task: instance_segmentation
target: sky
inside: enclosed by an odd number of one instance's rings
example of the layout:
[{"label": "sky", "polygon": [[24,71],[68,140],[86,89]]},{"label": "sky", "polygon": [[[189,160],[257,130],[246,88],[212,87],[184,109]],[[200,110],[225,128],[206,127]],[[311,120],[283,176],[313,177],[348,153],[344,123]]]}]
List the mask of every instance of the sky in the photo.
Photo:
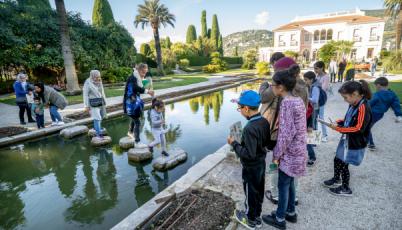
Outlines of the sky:
[{"label": "sky", "polygon": [[[170,26],[160,29],[160,37],[169,36],[172,41],[185,41],[187,27],[191,24],[195,25],[198,37],[201,31],[201,11],[205,9],[207,12],[207,22],[208,28],[211,28],[212,14],[217,14],[221,34],[225,36],[235,32],[251,29],[266,29],[271,30],[289,22],[297,16],[313,15],[317,14],[348,10],[352,10],[358,8],[363,10],[370,9],[379,9],[383,8],[383,0],[284,0],[280,1],[276,0],[161,0],[161,2],[167,6],[170,12],[176,16],[175,29]],[[108,0],[111,6],[114,15],[114,19],[124,25],[134,38],[137,48],[142,43],[150,41],[153,37],[150,26],[142,30],[141,26],[135,28],[133,23],[137,10],[138,4],[143,4],[144,0]],[[80,13],[83,19],[90,22],[92,17],[92,12],[94,0],[65,0],[66,10]],[[55,8],[54,1],[50,0],[52,7]]]}]

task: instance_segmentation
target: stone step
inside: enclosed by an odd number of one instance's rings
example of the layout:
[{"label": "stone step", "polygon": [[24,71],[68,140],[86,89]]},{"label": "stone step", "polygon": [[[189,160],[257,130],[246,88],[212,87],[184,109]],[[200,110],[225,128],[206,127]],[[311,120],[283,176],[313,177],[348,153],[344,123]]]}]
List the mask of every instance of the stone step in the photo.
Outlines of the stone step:
[{"label": "stone step", "polygon": [[103,146],[111,143],[112,142],[112,138],[109,136],[103,136],[103,138],[96,137],[92,137],[91,141],[91,145],[96,147],[101,146]]},{"label": "stone step", "polygon": [[134,148],[135,144],[135,140],[132,138],[127,136],[125,137],[124,137],[119,140],[119,144],[120,148],[125,149],[127,149]]},{"label": "stone step", "polygon": [[145,148],[133,148],[129,149],[127,154],[130,161],[136,162],[140,162],[145,161],[151,159],[152,159],[153,155],[146,146]]},{"label": "stone step", "polygon": [[[91,137],[95,137],[96,135],[96,130],[93,128],[91,128],[88,132],[88,136]],[[107,130],[104,128],[102,128],[101,133],[101,135],[106,136],[107,134]]]},{"label": "stone step", "polygon": [[75,126],[67,128],[66,128],[60,131],[60,136],[61,136],[67,139],[70,139],[80,135],[85,134],[88,132],[88,127],[84,125],[77,125],[79,126]]},{"label": "stone step", "polygon": [[179,164],[185,162],[187,158],[187,153],[183,150],[179,148],[176,148],[169,151],[168,150],[169,156],[161,156],[156,159],[153,164],[153,168],[156,170],[162,171],[167,170],[173,168]]}]

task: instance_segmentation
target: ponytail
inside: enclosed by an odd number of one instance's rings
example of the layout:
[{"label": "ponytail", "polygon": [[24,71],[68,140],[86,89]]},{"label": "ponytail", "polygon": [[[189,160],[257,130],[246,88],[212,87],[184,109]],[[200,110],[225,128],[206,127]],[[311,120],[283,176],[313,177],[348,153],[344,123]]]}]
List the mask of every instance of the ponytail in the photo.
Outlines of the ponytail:
[{"label": "ponytail", "polygon": [[164,103],[163,101],[156,98],[153,98],[151,104],[151,108],[154,109],[157,107],[159,108],[164,107]]},{"label": "ponytail", "polygon": [[372,96],[371,91],[368,84],[365,80],[361,80],[357,81],[349,81],[344,83],[338,91],[341,94],[352,94],[357,91],[357,92],[365,98],[369,100]]}]

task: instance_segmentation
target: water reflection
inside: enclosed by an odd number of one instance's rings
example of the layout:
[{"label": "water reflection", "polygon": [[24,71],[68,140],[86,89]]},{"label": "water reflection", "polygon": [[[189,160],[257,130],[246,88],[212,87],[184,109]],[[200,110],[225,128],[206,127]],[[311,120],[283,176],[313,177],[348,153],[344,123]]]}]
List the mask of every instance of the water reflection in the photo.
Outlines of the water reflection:
[{"label": "water reflection", "polygon": [[195,115],[198,111],[200,106],[202,106],[204,110],[203,113],[204,117],[204,121],[206,125],[209,125],[210,121],[210,109],[213,109],[214,115],[214,120],[215,122],[219,122],[220,113],[221,107],[223,104],[223,91],[218,91],[220,92],[216,92],[209,94],[197,97],[189,100],[189,105],[191,110]]},{"label": "water reflection", "polygon": [[25,185],[15,187],[10,183],[6,183],[2,182],[4,183],[0,183],[0,196],[1,200],[0,205],[0,229],[14,229],[25,224],[26,220],[24,213],[24,208],[25,206],[23,201],[19,198],[19,193],[24,191],[26,189]]},{"label": "water reflection", "polygon": [[145,203],[155,195],[152,188],[150,184],[150,178],[149,176],[144,169],[143,163],[144,165],[148,162],[142,163],[133,163],[129,162],[131,165],[135,167],[137,175],[136,184],[134,188],[134,193],[137,204],[137,207],[139,207]]}]

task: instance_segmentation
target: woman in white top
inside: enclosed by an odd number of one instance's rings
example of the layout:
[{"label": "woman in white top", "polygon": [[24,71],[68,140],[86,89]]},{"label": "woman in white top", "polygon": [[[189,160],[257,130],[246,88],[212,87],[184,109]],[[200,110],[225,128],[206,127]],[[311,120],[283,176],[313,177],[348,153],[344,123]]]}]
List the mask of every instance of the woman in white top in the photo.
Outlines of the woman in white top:
[{"label": "woman in white top", "polygon": [[[317,61],[314,65],[314,72],[316,73],[317,77],[317,79],[320,83],[321,87],[327,94],[328,96],[328,92],[330,87],[329,82],[330,80],[328,75],[325,71],[325,65],[323,61]],[[322,130],[322,142],[327,142],[327,130],[325,125],[321,124]],[[319,109],[319,118],[324,120],[325,105],[321,105]]]}]

